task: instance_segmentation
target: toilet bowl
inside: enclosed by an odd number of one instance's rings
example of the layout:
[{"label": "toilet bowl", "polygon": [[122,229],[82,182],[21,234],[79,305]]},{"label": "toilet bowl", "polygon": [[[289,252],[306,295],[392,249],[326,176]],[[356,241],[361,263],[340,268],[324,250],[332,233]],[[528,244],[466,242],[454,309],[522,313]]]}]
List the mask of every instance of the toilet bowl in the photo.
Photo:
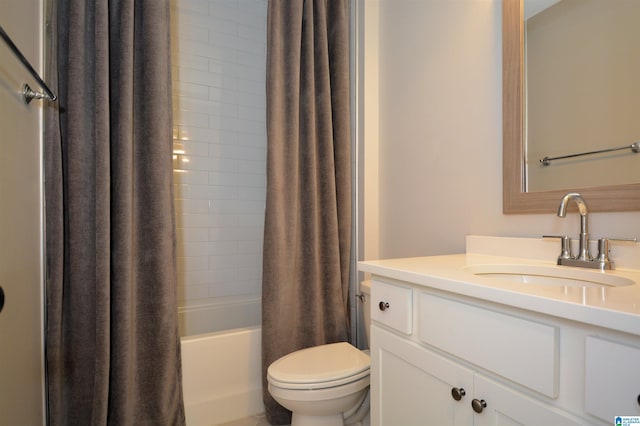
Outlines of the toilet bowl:
[{"label": "toilet bowl", "polygon": [[[292,412],[292,426],[336,426],[362,424],[361,420],[368,420],[368,403],[370,358],[367,351],[361,351],[345,341],[308,348],[285,355],[271,364],[267,372],[268,390],[277,402]],[[361,290],[365,296],[365,322],[368,332],[369,316],[368,283],[363,283]]]}]

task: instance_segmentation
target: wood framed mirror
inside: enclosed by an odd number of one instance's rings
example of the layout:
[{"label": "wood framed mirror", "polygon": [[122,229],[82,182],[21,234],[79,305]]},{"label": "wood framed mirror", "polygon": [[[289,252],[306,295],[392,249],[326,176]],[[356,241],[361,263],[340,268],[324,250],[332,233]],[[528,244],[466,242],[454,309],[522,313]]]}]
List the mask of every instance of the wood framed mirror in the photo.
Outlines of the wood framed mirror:
[{"label": "wood framed mirror", "polygon": [[640,183],[594,187],[590,187],[534,192],[526,192],[525,113],[524,27],[523,0],[503,0],[502,21],[503,53],[503,214],[555,213],[561,198],[566,192],[578,192],[583,196],[592,212],[617,211],[640,211]]}]

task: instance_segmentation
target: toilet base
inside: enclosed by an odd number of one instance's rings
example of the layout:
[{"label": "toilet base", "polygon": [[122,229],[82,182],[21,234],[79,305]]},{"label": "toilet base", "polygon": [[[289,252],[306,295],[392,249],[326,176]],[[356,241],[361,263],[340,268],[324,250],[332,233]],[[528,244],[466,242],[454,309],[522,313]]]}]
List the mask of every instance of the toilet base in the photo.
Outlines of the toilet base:
[{"label": "toilet base", "polygon": [[[291,426],[340,426],[349,425],[358,426],[369,411],[369,376],[338,388],[309,391],[292,391],[275,387],[269,382],[269,391],[276,401],[292,412],[292,419]],[[325,393],[330,393],[333,398],[323,399],[329,397]]]},{"label": "toilet base", "polygon": [[369,407],[369,390],[354,409],[349,412],[340,414],[325,416],[318,416],[306,415],[298,413],[292,413],[292,421],[291,426],[342,426],[346,425],[353,426],[370,426]]},{"label": "toilet base", "polygon": [[291,426],[343,426],[344,422],[342,414],[339,414],[331,416],[315,416],[305,415],[298,413],[292,413],[292,419]]}]

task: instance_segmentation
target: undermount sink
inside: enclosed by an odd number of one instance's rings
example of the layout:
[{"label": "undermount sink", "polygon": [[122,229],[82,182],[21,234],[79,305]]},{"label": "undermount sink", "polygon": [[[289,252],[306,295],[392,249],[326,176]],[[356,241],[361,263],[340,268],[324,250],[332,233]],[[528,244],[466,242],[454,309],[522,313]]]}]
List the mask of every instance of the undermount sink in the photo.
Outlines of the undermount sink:
[{"label": "undermount sink", "polygon": [[560,266],[515,264],[480,264],[464,266],[464,270],[473,274],[496,279],[505,282],[533,285],[569,286],[576,287],[611,286],[616,287],[632,285],[636,282],[628,278],[601,271]]}]

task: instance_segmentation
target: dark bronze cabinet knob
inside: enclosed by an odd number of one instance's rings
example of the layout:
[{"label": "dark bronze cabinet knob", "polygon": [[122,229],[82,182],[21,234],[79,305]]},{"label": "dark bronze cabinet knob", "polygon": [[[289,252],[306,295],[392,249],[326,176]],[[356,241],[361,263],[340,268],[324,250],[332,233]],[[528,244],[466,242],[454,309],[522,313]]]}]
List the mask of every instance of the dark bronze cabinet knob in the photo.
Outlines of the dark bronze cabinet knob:
[{"label": "dark bronze cabinet knob", "polygon": [[389,303],[387,302],[380,301],[378,306],[381,311],[384,311],[390,307]]},{"label": "dark bronze cabinet knob", "polygon": [[483,400],[473,399],[471,405],[473,409],[476,413],[482,413],[483,409],[486,408],[487,404],[485,400]]},{"label": "dark bronze cabinet knob", "polygon": [[451,393],[454,400],[459,401],[464,397],[466,393],[464,389],[462,388],[457,388],[455,387],[451,389]]}]

